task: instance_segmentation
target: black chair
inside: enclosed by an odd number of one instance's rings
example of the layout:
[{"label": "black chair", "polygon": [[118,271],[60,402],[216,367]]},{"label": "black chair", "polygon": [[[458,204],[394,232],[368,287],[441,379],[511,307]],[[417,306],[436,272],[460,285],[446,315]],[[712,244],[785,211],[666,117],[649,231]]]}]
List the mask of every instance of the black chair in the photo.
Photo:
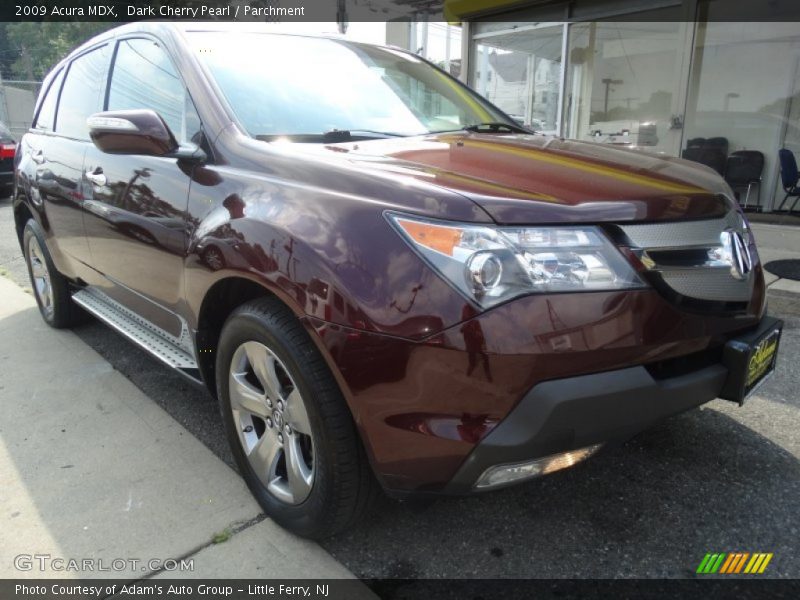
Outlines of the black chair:
[{"label": "black chair", "polygon": [[713,138],[693,138],[687,142],[687,147],[681,154],[682,158],[704,164],[710,167],[723,176],[725,170],[728,147],[728,139],[721,137]]},{"label": "black chair", "polygon": [[760,195],[763,169],[765,160],[762,152],[751,150],[743,150],[734,152],[729,156],[726,162],[725,173],[725,178],[729,185],[735,190],[738,188],[747,188],[745,199],[743,206],[746,210],[748,206],[750,192],[753,185],[757,185],[758,194],[756,203],[756,207],[760,206]]},{"label": "black chair", "polygon": [[704,146],[703,163],[717,171],[720,175],[724,175],[728,153],[729,145],[728,139],[724,137],[707,138]]},{"label": "black chair", "polygon": [[786,195],[777,210],[780,211],[790,197],[796,198],[788,212],[793,212],[795,206],[800,198],[800,175],[794,154],[789,150],[784,148],[779,150],[779,157],[782,185]]},{"label": "black chair", "polygon": [[687,141],[687,149],[694,148],[699,148],[705,146],[706,142],[706,138],[699,137],[697,138],[693,138]]},{"label": "black chair", "polygon": [[705,148],[711,149],[711,148],[719,150],[722,153],[727,156],[729,148],[729,142],[727,138],[723,137],[714,137],[706,139]]},{"label": "black chair", "polygon": [[700,162],[700,158],[704,149],[700,146],[695,146],[693,147],[688,147],[681,152],[681,157],[687,160],[691,160],[696,162]]}]

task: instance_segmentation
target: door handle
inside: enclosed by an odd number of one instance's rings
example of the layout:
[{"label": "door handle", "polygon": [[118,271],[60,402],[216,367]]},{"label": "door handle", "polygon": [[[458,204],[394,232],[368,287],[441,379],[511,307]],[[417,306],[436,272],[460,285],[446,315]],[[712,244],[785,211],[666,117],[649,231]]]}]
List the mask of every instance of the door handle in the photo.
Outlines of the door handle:
[{"label": "door handle", "polygon": [[41,149],[31,155],[31,159],[37,164],[42,164],[45,162],[45,158]]},{"label": "door handle", "polygon": [[86,171],[85,175],[87,179],[94,185],[101,186],[101,187],[106,185],[107,179],[100,168]]}]

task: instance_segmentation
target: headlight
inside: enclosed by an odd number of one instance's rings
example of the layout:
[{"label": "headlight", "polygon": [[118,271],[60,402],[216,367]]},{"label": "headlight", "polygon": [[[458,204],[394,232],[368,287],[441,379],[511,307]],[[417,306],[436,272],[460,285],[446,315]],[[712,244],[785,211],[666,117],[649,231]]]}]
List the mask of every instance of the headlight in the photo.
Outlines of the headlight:
[{"label": "headlight", "polygon": [[389,213],[389,218],[404,238],[445,278],[482,307],[487,308],[521,295],[560,292],[615,290],[646,287],[644,283],[627,261],[598,228],[591,226],[516,227],[512,228],[460,224],[414,218]]}]

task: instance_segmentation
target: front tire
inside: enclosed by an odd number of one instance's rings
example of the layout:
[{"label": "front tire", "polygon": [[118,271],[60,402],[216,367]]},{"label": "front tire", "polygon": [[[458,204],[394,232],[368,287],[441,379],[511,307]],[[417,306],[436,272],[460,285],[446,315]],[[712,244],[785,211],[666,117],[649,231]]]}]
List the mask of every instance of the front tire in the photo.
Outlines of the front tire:
[{"label": "front tire", "polygon": [[216,367],[218,395],[227,435],[235,460],[247,484],[267,515],[284,527],[302,536],[318,539],[330,536],[353,525],[367,508],[374,495],[375,483],[349,410],[338,387],[321,355],[295,316],[275,297],[266,297],[246,303],[234,311],[224,325],[218,346]]},{"label": "front tire", "polygon": [[28,270],[34,297],[36,298],[42,317],[47,324],[55,328],[66,328],[72,326],[76,321],[76,313],[77,307],[72,303],[68,280],[57,271],[44,241],[44,233],[36,221],[30,219],[25,226],[23,234],[23,251]]}]

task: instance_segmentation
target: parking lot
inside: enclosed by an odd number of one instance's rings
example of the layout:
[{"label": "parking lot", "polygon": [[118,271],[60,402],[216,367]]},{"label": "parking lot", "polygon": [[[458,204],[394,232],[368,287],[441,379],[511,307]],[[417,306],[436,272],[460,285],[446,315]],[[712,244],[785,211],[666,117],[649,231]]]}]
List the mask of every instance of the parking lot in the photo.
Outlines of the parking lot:
[{"label": "parking lot", "polygon": [[[800,494],[800,364],[800,321],[787,318],[777,373],[742,408],[721,399],[670,420],[619,447],[601,453],[583,465],[510,489],[467,498],[446,498],[424,503],[381,500],[359,528],[321,545],[359,577],[565,577],[691,577],[706,552],[774,552],[767,573],[769,577],[800,578],[800,522],[795,505]],[[90,322],[75,329],[76,334],[226,462],[231,463],[214,400],[98,322]],[[0,201],[0,270],[25,288],[26,274],[14,233],[8,199]]]}]

